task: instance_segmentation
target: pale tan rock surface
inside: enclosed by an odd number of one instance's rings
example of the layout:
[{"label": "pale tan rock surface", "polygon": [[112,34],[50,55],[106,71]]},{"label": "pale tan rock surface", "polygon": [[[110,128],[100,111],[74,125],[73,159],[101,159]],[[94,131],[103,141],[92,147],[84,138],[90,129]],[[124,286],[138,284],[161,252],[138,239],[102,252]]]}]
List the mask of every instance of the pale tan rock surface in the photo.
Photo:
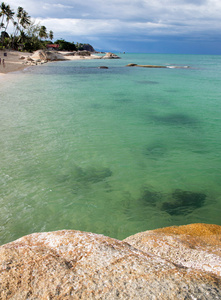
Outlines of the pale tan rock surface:
[{"label": "pale tan rock surface", "polygon": [[151,231],[142,232],[129,237],[124,240],[138,249],[145,252],[150,252],[155,254],[170,261],[183,266],[205,271],[211,272],[221,277],[221,226],[208,224],[189,224],[191,225],[168,227]]},{"label": "pale tan rock surface", "polygon": [[[127,241],[136,244],[137,249],[123,241],[119,241],[102,235],[76,231],[63,230],[55,232],[32,234],[0,247],[0,299],[107,299],[221,299],[221,278],[215,265],[209,270],[193,265],[187,267],[181,266],[177,255],[178,263],[168,255],[154,254],[153,238],[146,238],[148,231],[128,238]],[[175,248],[199,249],[220,259],[220,249],[221,227],[217,226],[207,229],[207,225],[194,224],[191,229],[198,226],[208,233],[202,238],[198,229],[194,230],[199,234],[189,234],[185,226],[168,228],[149,232],[151,237],[155,232],[154,242],[158,248],[163,236],[168,237],[181,236],[176,242]],[[166,247],[165,253],[169,253],[167,243],[162,243],[162,247]],[[152,245],[147,247],[150,239]],[[146,252],[148,247],[152,252]],[[221,262],[217,260],[217,267]],[[159,235],[159,244],[156,236]],[[209,237],[212,236],[212,243]],[[173,248],[173,243],[169,246]],[[142,250],[137,250],[139,246]]]},{"label": "pale tan rock surface", "polygon": [[50,61],[55,61],[66,60],[63,55],[62,56],[59,52],[55,51],[38,50],[36,51],[31,55],[31,59],[35,60]]},{"label": "pale tan rock surface", "polygon": [[120,57],[113,53],[109,52],[107,53],[101,58],[106,59],[119,59]]}]

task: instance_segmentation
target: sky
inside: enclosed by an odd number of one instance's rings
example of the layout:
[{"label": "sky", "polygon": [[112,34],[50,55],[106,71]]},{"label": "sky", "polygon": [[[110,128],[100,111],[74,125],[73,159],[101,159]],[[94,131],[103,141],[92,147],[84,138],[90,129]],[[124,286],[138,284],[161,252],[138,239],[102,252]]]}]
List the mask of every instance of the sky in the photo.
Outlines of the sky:
[{"label": "sky", "polygon": [[71,42],[75,42],[89,43],[98,51],[157,53],[194,54],[221,54],[221,0],[107,0],[38,0],[5,0],[4,2],[9,5],[16,11],[18,6],[22,6],[34,20],[54,32],[54,40],[62,38]]}]

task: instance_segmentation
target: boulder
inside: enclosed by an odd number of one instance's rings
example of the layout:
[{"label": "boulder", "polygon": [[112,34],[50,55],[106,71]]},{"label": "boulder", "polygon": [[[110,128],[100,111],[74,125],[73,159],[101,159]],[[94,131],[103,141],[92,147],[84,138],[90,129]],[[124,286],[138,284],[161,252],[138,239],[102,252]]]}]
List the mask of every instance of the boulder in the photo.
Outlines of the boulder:
[{"label": "boulder", "polygon": [[131,63],[125,66],[131,67],[136,66],[138,65],[134,63],[133,63]]},{"label": "boulder", "polygon": [[35,51],[31,57],[34,60],[53,61],[66,60],[61,54],[55,51],[38,50],[36,51]]},{"label": "boulder", "polygon": [[169,66],[153,65],[140,65],[132,63],[129,64],[125,66],[129,67],[133,67],[136,66],[136,67],[151,68],[168,68],[172,69],[177,68],[182,69],[191,68],[188,66]]},{"label": "boulder", "polygon": [[26,58],[26,61],[33,62],[35,60],[29,56]]},{"label": "boulder", "polygon": [[86,50],[83,50],[79,51],[75,51],[74,54],[76,56],[90,56],[91,54],[91,52]]},{"label": "boulder", "polygon": [[120,57],[113,53],[109,52],[107,53],[101,58],[106,59],[119,59]]},{"label": "boulder", "polygon": [[168,68],[166,66],[154,65],[139,65],[132,63],[129,64],[125,66],[130,67],[132,67],[136,66],[137,67],[152,68]]},{"label": "boulder", "polygon": [[24,237],[0,247],[0,299],[93,299],[189,299],[221,299],[220,249],[221,233],[221,226],[201,224],[194,224],[189,226],[173,227],[139,233],[122,241],[96,234],[71,230],[66,230],[44,233],[35,233]]},{"label": "boulder", "polygon": [[67,52],[61,51],[59,52],[61,55],[68,56],[74,56],[76,51],[71,51]]},{"label": "boulder", "polygon": [[138,233],[125,239],[126,242],[140,250],[146,252],[150,252],[181,266],[184,267],[213,273],[221,277],[221,226],[206,224],[189,224],[191,225],[179,226],[180,227],[175,226]]}]

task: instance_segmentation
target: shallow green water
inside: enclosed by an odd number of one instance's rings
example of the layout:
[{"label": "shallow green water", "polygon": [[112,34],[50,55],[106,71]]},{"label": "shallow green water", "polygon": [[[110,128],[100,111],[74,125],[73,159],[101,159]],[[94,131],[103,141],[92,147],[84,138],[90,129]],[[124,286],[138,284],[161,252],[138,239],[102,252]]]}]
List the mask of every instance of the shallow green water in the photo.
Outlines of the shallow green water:
[{"label": "shallow green water", "polygon": [[[0,77],[1,86],[0,111],[0,213],[1,245],[29,233],[65,229],[75,229],[100,233],[121,239],[137,232],[165,226],[186,224],[196,222],[214,223],[221,225],[221,188],[220,184],[221,150],[220,119],[221,103],[220,99],[221,89],[221,56],[162,55],[124,54],[120,60],[59,62],[28,69],[21,74],[6,75],[10,78]],[[187,69],[150,69],[125,67],[126,63],[191,66]],[[109,69],[98,69],[98,65],[107,65]]]}]

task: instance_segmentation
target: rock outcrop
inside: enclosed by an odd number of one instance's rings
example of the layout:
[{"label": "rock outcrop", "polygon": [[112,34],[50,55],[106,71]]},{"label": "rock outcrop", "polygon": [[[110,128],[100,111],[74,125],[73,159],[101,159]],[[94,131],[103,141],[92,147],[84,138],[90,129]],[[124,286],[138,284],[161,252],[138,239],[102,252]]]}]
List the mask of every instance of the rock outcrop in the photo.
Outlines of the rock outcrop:
[{"label": "rock outcrop", "polygon": [[153,65],[140,65],[132,63],[129,64],[125,66],[130,67],[137,67],[152,68],[167,68],[167,66]]},{"label": "rock outcrop", "polygon": [[140,233],[121,241],[101,235],[77,231],[66,230],[46,233],[34,233],[0,247],[0,299],[115,299],[221,299],[221,226],[201,224],[194,224],[189,226],[171,227]]},{"label": "rock outcrop", "polygon": [[20,59],[23,60],[23,64],[30,66],[43,64],[48,62],[49,61],[58,61],[67,60],[63,55],[55,51],[37,50],[32,55],[27,57],[21,56]]},{"label": "rock outcrop", "polygon": [[108,67],[106,66],[100,66],[97,68],[102,69],[108,69]]},{"label": "rock outcrop", "polygon": [[125,66],[130,67],[136,67],[151,68],[168,68],[172,69],[176,68],[181,69],[186,69],[191,67],[187,66],[170,66],[154,65],[140,65],[133,63],[131,63]]},{"label": "rock outcrop", "polygon": [[72,52],[74,53],[74,56],[90,56],[91,54],[91,52],[86,50],[78,50],[80,51],[76,51]]},{"label": "rock outcrop", "polygon": [[31,55],[31,59],[36,60],[48,61],[52,61],[67,60],[62,56],[64,55],[62,55],[56,51],[36,50],[38,51],[36,51]]},{"label": "rock outcrop", "polygon": [[109,52],[107,53],[101,58],[106,59],[120,59],[120,57],[113,53]]},{"label": "rock outcrop", "polygon": [[191,224],[185,226],[175,227],[168,227],[151,231],[142,232],[129,237],[124,240],[141,251],[150,252],[181,266],[185,267],[213,273],[221,277],[221,226],[206,224]]}]

